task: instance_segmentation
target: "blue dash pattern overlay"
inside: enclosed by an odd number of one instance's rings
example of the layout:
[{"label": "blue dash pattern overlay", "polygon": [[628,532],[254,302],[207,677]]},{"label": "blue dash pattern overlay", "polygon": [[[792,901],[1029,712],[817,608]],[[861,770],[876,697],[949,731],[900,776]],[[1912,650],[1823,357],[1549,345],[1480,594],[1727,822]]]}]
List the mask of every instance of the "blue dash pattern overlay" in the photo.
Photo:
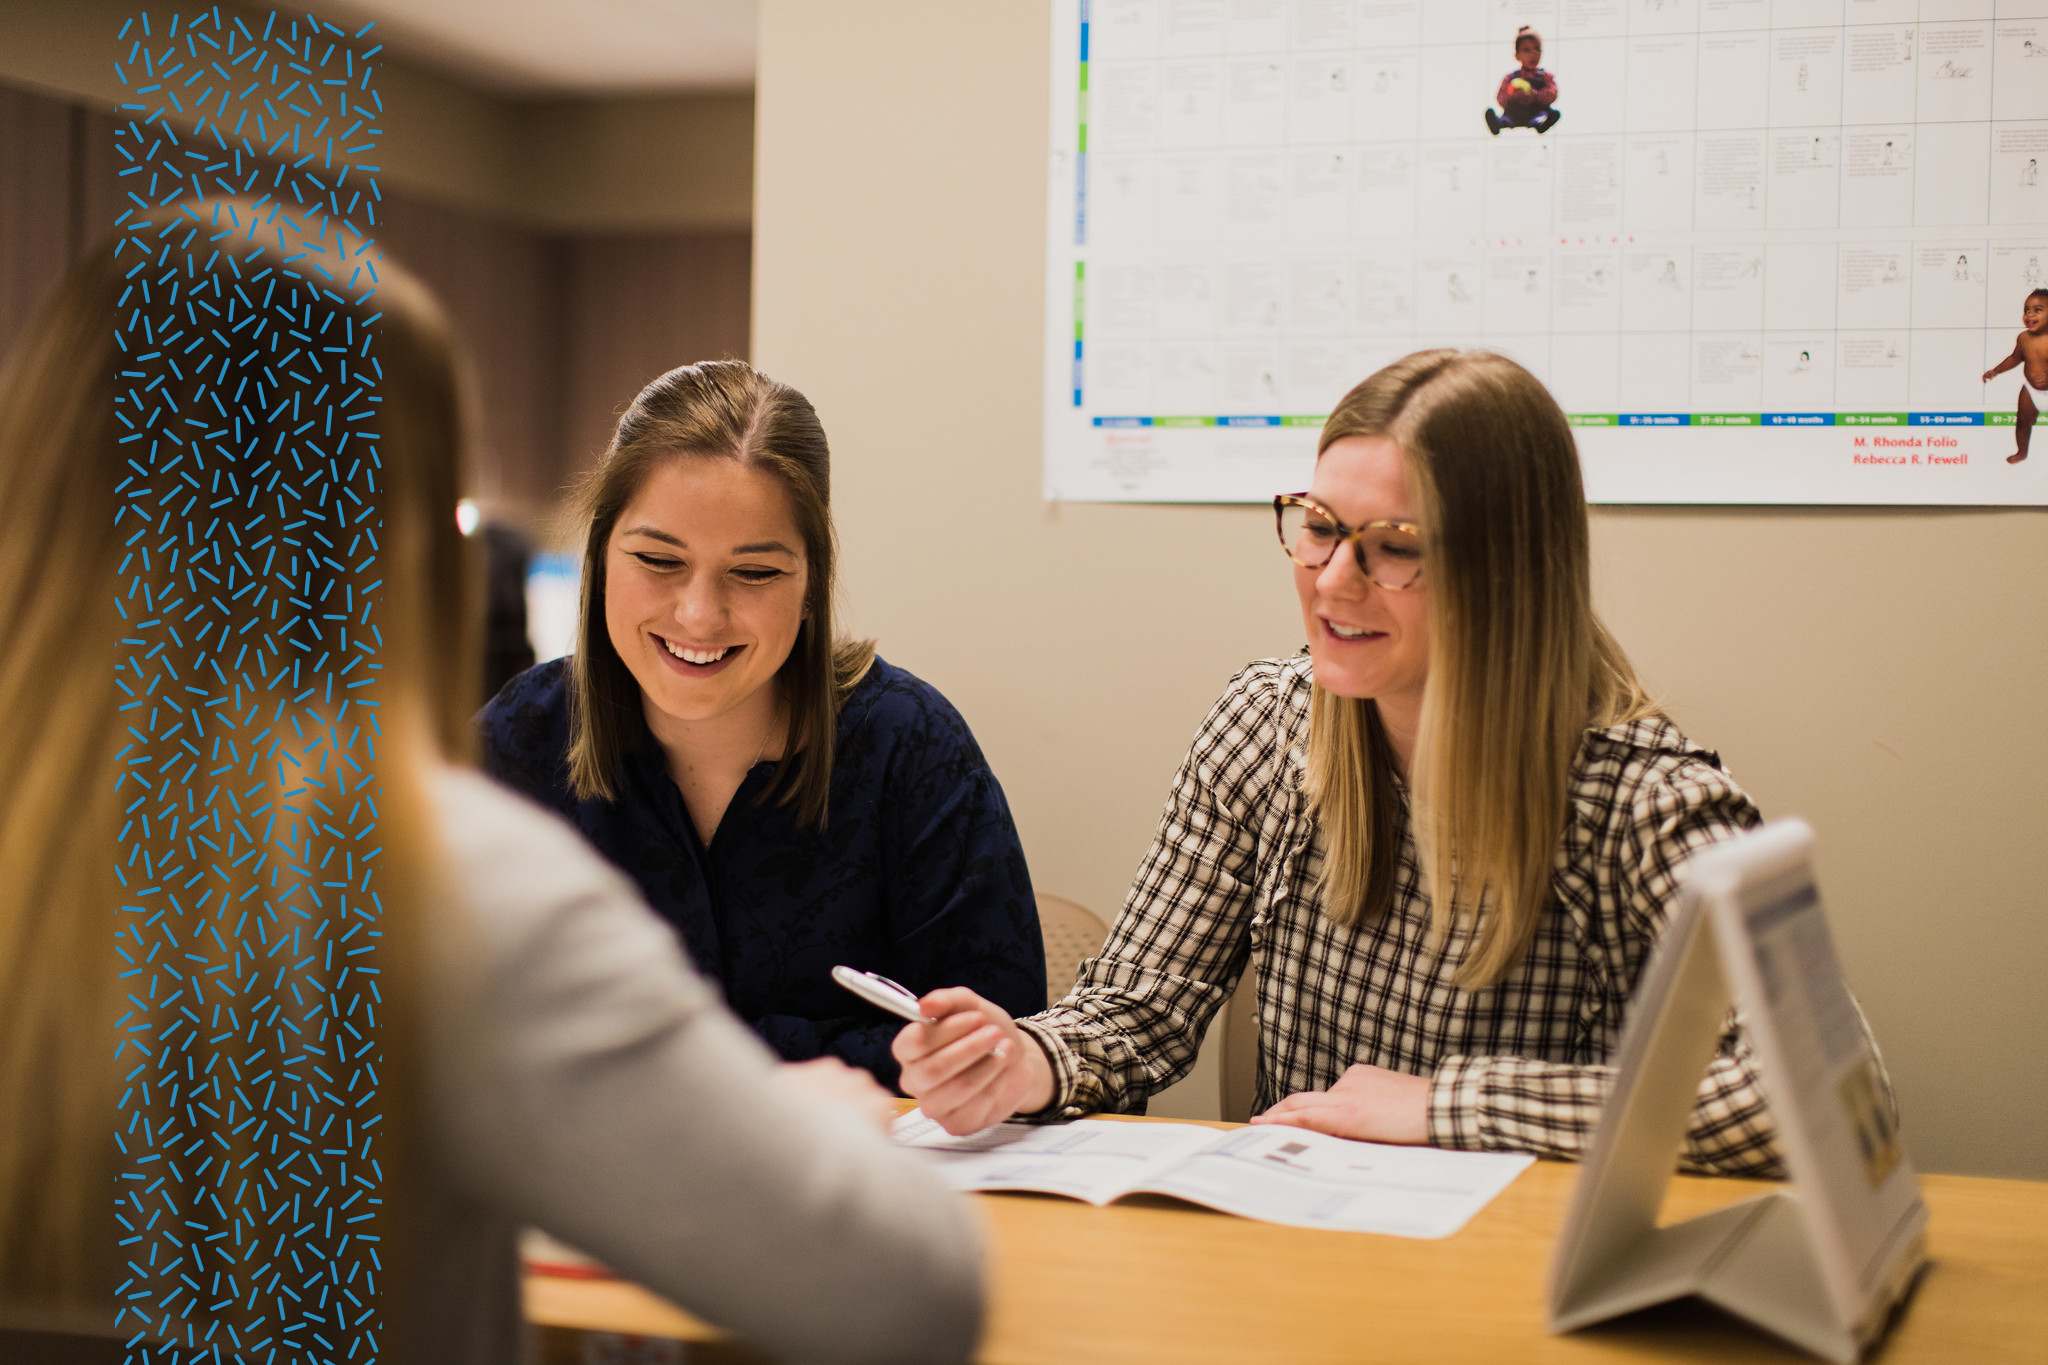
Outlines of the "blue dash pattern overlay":
[{"label": "blue dash pattern overlay", "polygon": [[244,19],[208,11],[136,15],[118,34],[115,70],[128,90],[115,139],[125,209],[117,223],[119,384],[112,415],[123,461],[118,493],[121,724],[118,949],[128,1012],[119,1020],[118,1299],[129,1361],[323,1365],[377,1360],[385,1172],[380,1150],[378,807],[379,483],[374,232],[380,101],[363,37],[308,16]]}]

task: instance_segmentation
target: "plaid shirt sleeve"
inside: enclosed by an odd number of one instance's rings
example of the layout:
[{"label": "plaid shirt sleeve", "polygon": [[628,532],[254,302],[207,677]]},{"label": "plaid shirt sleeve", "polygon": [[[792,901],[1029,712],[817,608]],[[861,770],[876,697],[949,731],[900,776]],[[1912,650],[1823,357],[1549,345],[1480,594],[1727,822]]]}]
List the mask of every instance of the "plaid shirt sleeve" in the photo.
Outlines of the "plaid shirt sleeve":
[{"label": "plaid shirt sleeve", "polygon": [[[1599,870],[1605,911],[1596,918],[1644,946],[1631,959],[1640,966],[1677,901],[1683,865],[1694,852],[1742,833],[1761,821],[1754,806],[1717,766],[1692,758],[1673,771],[1643,770],[1633,793],[1620,792],[1611,827],[1611,866]],[[1589,1144],[1616,1073],[1611,1064],[1577,1065],[1498,1056],[1448,1058],[1431,1081],[1430,1142],[1447,1147],[1518,1150],[1575,1160]],[[1771,1120],[1739,1016],[1733,1014],[1696,1097],[1681,1158],[1681,1168],[1698,1173],[1777,1177],[1783,1173]],[[1634,973],[1620,985],[1632,994]]]},{"label": "plaid shirt sleeve", "polygon": [[1086,964],[1074,991],[1043,1014],[1018,1022],[1046,1053],[1056,1079],[1054,1100],[1031,1120],[1059,1120],[1093,1112],[1129,1112],[1191,1069],[1209,1020],[1228,998],[1246,964],[1262,834],[1282,778],[1282,740],[1273,722],[1282,662],[1267,659],[1240,671],[1206,718],[1174,779],[1168,803],[1118,919],[1100,954]]}]

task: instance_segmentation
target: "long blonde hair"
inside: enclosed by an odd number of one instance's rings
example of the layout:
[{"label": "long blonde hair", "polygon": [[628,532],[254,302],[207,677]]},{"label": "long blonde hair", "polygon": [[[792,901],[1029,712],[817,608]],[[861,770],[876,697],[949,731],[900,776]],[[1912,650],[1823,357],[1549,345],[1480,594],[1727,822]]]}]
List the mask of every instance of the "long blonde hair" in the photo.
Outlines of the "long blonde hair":
[{"label": "long blonde hair", "polygon": [[[1522,957],[1549,899],[1552,865],[1567,817],[1569,772],[1586,730],[1656,714],[1624,653],[1598,620],[1592,605],[1587,511],[1572,430],[1556,402],[1528,371],[1498,354],[1444,350],[1417,352],[1375,373],[1347,394],[1322,428],[1318,454],[1345,436],[1386,436],[1404,451],[1425,535],[1431,657],[1413,769],[1413,826],[1439,951],[1465,928],[1472,936],[1455,977],[1471,989],[1496,981]],[[1328,916],[1342,925],[1369,922],[1392,905],[1403,807],[1393,753],[1372,700],[1337,697],[1316,686],[1311,701],[1307,791],[1327,842],[1321,889]]]},{"label": "long blonde hair", "polygon": [[[115,938],[116,571],[115,484],[125,466],[114,425],[116,294],[123,287],[113,239],[87,251],[0,370],[0,640],[0,773],[0,1007],[0,1311],[12,1324],[104,1333],[113,1323],[117,1001]],[[466,757],[476,696],[478,576],[453,521],[472,425],[454,346],[438,307],[410,275],[385,261],[371,302],[320,291],[359,334],[373,325],[382,372],[378,433],[380,674],[361,694],[378,701],[381,733],[371,774],[379,807],[383,1118],[384,1334],[404,1355],[411,1248],[402,1216],[419,1148],[413,1031],[419,1003],[417,919],[439,871],[418,760],[436,753]],[[254,206],[237,199],[157,211],[149,220],[168,229]],[[242,1160],[256,1149],[220,1121],[196,1120],[192,1129]],[[165,1181],[187,1209],[200,1206],[200,1176],[171,1170]],[[337,246],[308,235],[295,248],[327,264],[339,265]],[[220,855],[214,869],[238,885],[252,878]],[[215,1306],[200,1315],[234,1323],[240,1308]]]}]

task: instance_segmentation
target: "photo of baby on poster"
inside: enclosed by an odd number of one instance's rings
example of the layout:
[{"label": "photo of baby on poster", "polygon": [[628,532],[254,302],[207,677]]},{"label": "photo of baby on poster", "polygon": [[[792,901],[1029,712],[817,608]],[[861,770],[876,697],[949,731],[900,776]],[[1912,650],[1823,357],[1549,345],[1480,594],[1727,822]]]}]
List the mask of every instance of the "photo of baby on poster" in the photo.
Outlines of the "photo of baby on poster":
[{"label": "photo of baby on poster", "polygon": [[1540,135],[1556,124],[1563,114],[1554,106],[1559,92],[1554,76],[1541,68],[1542,40],[1534,29],[1524,25],[1518,30],[1515,42],[1516,68],[1503,77],[1496,95],[1499,111],[1489,108],[1483,112],[1489,132],[1497,137],[1504,127],[1530,127]]},{"label": "photo of baby on poster", "polygon": [[2016,339],[2012,353],[1982,376],[1987,384],[1997,376],[2017,367],[2021,370],[2022,383],[2016,414],[2016,451],[2007,457],[2008,464],[2016,464],[2028,458],[2031,431],[2038,417],[2039,401],[2048,399],[2048,288],[2035,288],[2026,297],[2022,312],[2023,330]]},{"label": "photo of baby on poster", "polygon": [[1345,390],[1385,364],[1423,347],[1487,348],[1517,361],[1550,389],[1574,427],[1589,498],[1608,503],[2048,505],[2048,461],[2028,458],[2048,379],[2048,243],[2048,11],[2041,0],[1939,5],[1870,0],[1293,0],[1256,4],[1054,0],[1044,306],[1044,496],[1057,500],[1254,502],[1307,481],[1322,420]]}]

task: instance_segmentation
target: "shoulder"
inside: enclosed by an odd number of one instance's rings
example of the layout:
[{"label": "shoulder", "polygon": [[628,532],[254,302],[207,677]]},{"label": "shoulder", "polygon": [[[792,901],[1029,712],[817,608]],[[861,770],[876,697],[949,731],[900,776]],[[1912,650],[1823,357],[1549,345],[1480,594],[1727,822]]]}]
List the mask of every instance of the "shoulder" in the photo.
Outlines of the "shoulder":
[{"label": "shoulder", "polygon": [[481,750],[486,767],[494,775],[528,792],[539,792],[557,774],[569,740],[569,659],[562,658],[535,666],[513,677],[485,706],[476,718]]},{"label": "shoulder", "polygon": [[1705,822],[1743,829],[1761,822],[1760,812],[1723,765],[1717,753],[1693,743],[1666,717],[1654,716],[1586,732],[1572,770],[1571,797],[1575,813],[1582,822],[1618,833],[1628,830],[1653,839],[1676,831],[1680,826]]},{"label": "shoulder", "polygon": [[515,715],[539,712],[566,716],[568,704],[570,657],[563,657],[539,664],[512,677],[482,709],[479,719],[486,724],[499,723]]},{"label": "shoulder", "polygon": [[1186,761],[1196,777],[1208,784],[1251,791],[1290,771],[1298,778],[1305,756],[1313,668],[1306,651],[1292,656],[1255,660],[1234,673],[1198,730]]},{"label": "shoulder", "polygon": [[894,740],[914,738],[924,744],[939,743],[977,750],[970,727],[957,709],[934,685],[878,656],[847,697],[841,709],[838,731],[839,743],[870,750],[891,747]]},{"label": "shoulder", "polygon": [[1313,684],[1313,665],[1305,649],[1291,656],[1260,659],[1249,663],[1232,676],[1211,712],[1209,729],[1221,724],[1227,730],[1293,741],[1306,723]]}]

